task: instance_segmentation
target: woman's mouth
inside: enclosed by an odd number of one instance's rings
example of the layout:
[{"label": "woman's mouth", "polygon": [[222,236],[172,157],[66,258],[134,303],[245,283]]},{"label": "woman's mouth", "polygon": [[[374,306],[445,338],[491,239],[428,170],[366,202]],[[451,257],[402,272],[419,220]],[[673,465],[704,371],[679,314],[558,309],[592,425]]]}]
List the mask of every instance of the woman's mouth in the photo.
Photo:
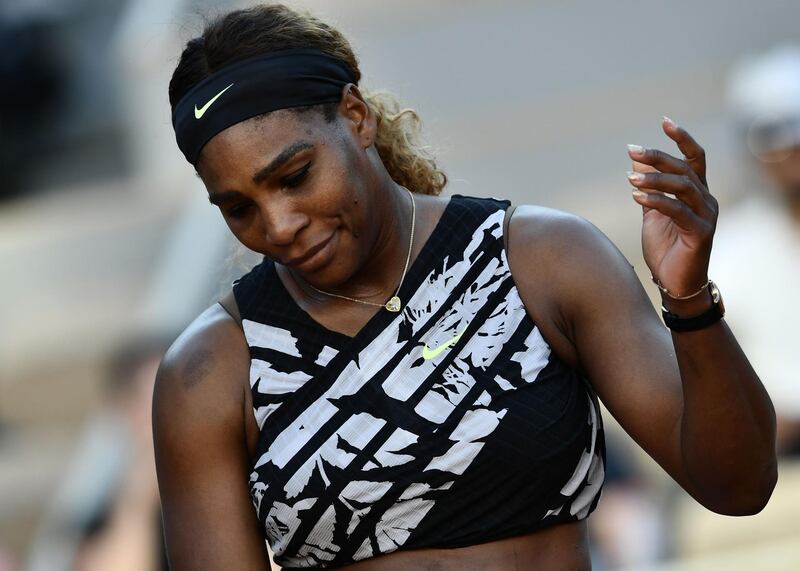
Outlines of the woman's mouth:
[{"label": "woman's mouth", "polygon": [[335,234],[335,232],[326,239],[312,247],[300,256],[287,260],[284,265],[304,271],[312,271],[317,269],[326,263],[332,249],[332,239]]}]

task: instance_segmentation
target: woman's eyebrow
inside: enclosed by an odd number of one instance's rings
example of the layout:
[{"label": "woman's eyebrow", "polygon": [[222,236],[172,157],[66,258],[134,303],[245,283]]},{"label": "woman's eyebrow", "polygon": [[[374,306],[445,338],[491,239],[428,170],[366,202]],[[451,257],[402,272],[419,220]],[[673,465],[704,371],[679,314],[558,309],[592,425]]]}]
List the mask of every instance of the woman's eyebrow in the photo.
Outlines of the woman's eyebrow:
[{"label": "woman's eyebrow", "polygon": [[244,196],[240,192],[233,190],[227,190],[229,191],[217,192],[212,192],[208,194],[208,199],[211,204],[219,206],[225,202],[232,200],[239,197]]},{"label": "woman's eyebrow", "polygon": [[280,152],[277,157],[272,160],[268,165],[260,169],[254,174],[252,179],[255,184],[259,184],[268,177],[275,171],[287,162],[295,155],[300,152],[307,149],[313,149],[314,145],[307,141],[298,141],[293,143]]}]

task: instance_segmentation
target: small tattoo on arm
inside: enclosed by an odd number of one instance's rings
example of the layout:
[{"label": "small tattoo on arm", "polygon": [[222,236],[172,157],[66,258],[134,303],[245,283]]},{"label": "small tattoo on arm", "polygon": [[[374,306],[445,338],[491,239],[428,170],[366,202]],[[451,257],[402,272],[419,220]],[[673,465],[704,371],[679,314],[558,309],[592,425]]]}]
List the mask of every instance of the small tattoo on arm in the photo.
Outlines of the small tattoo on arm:
[{"label": "small tattoo on arm", "polygon": [[182,377],[184,387],[190,389],[203,381],[204,378],[211,369],[213,352],[206,350],[201,350],[193,353],[189,358],[184,369]]}]

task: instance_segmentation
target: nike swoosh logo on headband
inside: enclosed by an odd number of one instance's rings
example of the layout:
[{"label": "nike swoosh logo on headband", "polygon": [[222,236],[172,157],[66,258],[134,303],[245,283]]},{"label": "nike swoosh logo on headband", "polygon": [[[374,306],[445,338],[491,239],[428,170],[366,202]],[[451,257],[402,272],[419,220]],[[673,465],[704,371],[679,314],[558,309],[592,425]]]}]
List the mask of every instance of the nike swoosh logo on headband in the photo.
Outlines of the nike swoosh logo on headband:
[{"label": "nike swoosh logo on headband", "polygon": [[222,90],[212,98],[199,109],[195,104],[194,111],[195,117],[198,121],[202,117],[212,104],[227,90],[235,84],[232,83]]}]

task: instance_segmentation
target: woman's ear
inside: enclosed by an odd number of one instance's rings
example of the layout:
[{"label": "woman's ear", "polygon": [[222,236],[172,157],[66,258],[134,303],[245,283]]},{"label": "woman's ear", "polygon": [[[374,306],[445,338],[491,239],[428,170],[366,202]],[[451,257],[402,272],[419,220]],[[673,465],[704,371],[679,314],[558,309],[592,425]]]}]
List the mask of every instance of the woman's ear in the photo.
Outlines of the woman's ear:
[{"label": "woman's ear", "polygon": [[357,86],[351,83],[343,87],[343,94],[339,106],[339,113],[346,119],[346,124],[352,133],[365,149],[373,145],[377,136],[377,117],[360,92]]}]

